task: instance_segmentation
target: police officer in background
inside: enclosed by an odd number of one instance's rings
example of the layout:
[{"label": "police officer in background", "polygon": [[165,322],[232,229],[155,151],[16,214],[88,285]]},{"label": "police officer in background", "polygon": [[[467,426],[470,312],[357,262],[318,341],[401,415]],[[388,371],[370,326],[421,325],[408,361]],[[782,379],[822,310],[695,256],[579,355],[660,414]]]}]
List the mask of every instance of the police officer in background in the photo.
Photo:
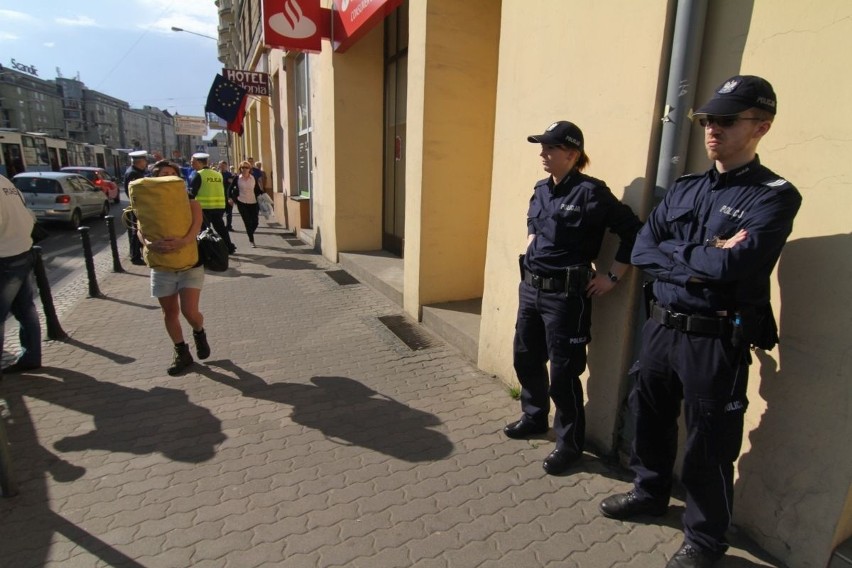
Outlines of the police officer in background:
[{"label": "police officer in background", "polygon": [[[227,161],[222,160],[218,164],[218,171],[223,175],[223,184],[227,191],[235,174],[230,171]],[[233,202],[230,200],[226,200],[225,212],[226,228],[229,232],[233,230],[232,222],[233,210]]]},{"label": "police officer in background", "polygon": [[[583,133],[574,123],[559,121],[549,126],[543,134],[528,137],[528,142],[541,144],[541,156],[544,170],[550,175],[535,185],[528,212],[528,247],[521,259],[521,277],[514,349],[514,366],[520,382],[522,418],[503,428],[509,438],[522,439],[548,431],[550,397],[555,405],[554,431],[556,435],[556,447],[543,462],[544,471],[552,475],[562,474],[583,455],[585,433],[584,398],[579,377],[586,367],[586,345],[591,339],[591,298],[602,296],[613,289],[629,269],[630,252],[641,223],[631,209],[616,199],[604,182],[581,173],[591,161],[585,151]],[[591,265],[598,255],[606,228],[619,236],[620,243],[610,270],[593,272]],[[549,378],[546,364],[550,361]]]},{"label": "police officer in background", "polygon": [[[144,150],[141,150],[128,153],[131,160],[131,165],[125,172],[123,181],[126,193],[129,198],[129,186],[131,182],[148,176],[148,153]],[[129,216],[131,222],[132,228],[128,228],[128,235],[130,258],[132,264],[137,265],[145,265],[142,254],[142,247],[137,235],[136,228],[136,216],[131,212]]]},{"label": "police officer in background", "polygon": [[229,233],[223,219],[227,200],[222,174],[208,167],[209,154],[203,153],[194,153],[191,159],[191,166],[196,172],[190,183],[190,193],[198,202],[201,206],[204,214],[204,226],[210,223],[228,247],[230,253],[234,253],[237,249],[231,242]]},{"label": "police officer in background", "polygon": [[683,544],[667,565],[671,568],[708,567],[726,552],[725,533],[732,519],[733,465],[739,454],[743,432],[750,345],[770,349],[778,337],[769,307],[770,277],[789,234],[802,199],[795,187],[759,163],[756,146],[771,128],[776,112],[776,96],[769,82],[757,76],[735,76],[722,83],[711,100],[694,113],[704,131],[706,152],[715,165],[706,172],[680,177],[652,213],[637,238],[631,261],[655,278],[650,316],[643,329],[639,376],[630,398],[636,422],[631,467],[635,473],[633,490],[608,497],[599,506],[604,515],[622,520],[639,514],[662,515],[667,511],[677,444],[677,420],[682,399],[688,432],[681,480],[687,492]]}]

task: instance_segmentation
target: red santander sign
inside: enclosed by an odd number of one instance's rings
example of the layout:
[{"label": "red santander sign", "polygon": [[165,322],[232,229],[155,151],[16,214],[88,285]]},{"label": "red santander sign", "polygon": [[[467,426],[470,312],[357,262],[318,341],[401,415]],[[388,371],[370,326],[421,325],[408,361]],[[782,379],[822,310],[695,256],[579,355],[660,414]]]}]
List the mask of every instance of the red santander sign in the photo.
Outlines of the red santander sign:
[{"label": "red santander sign", "polygon": [[369,31],[379,22],[389,15],[392,11],[401,5],[402,0],[334,0],[333,40],[336,51],[343,52]]},{"label": "red santander sign", "polygon": [[323,15],[320,4],[320,0],[263,0],[262,7],[262,14],[264,33],[263,41],[266,46],[283,49],[313,52],[321,52],[321,45],[322,33],[325,27],[322,23]]}]

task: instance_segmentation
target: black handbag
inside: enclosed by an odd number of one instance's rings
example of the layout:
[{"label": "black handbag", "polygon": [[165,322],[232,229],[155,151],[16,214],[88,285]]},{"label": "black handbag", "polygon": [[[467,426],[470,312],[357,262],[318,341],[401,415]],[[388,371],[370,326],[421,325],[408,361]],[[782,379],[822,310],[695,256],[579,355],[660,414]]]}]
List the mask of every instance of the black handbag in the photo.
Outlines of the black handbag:
[{"label": "black handbag", "polygon": [[33,226],[31,233],[31,238],[34,244],[38,243],[50,236],[50,233],[40,224],[36,222]]},{"label": "black handbag", "polygon": [[220,236],[210,227],[208,227],[199,233],[197,238],[199,258],[205,269],[216,272],[223,272],[227,270],[229,262],[229,254],[228,247]]}]

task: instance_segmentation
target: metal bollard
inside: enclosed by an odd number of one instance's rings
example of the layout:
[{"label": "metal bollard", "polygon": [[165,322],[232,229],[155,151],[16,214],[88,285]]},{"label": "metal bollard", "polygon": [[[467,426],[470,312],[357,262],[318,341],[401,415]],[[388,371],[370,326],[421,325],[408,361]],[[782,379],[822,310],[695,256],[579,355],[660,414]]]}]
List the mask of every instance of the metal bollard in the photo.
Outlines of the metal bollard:
[{"label": "metal bollard", "polygon": [[9,415],[6,400],[0,399],[0,493],[4,497],[11,497],[18,494],[18,490],[13,478],[11,471],[11,454],[9,450],[9,445],[5,427],[5,418]]},{"label": "metal bollard", "polygon": [[82,242],[89,284],[89,297],[94,298],[102,296],[98,286],[95,270],[89,234],[90,228],[86,226],[82,226],[77,229],[81,235]]},{"label": "metal bollard", "polygon": [[119,254],[117,245],[114,221],[114,217],[108,214],[105,218],[106,225],[108,230],[109,237],[113,262],[113,272],[120,273],[125,272],[120,262]]},{"label": "metal bollard", "polygon": [[34,258],[34,262],[33,269],[39,294],[45,316],[47,331],[47,337],[52,340],[64,340],[68,338],[67,334],[62,328],[58,319],[53,301],[51,290],[44,266],[42,256],[42,247],[33,245],[32,250]]}]

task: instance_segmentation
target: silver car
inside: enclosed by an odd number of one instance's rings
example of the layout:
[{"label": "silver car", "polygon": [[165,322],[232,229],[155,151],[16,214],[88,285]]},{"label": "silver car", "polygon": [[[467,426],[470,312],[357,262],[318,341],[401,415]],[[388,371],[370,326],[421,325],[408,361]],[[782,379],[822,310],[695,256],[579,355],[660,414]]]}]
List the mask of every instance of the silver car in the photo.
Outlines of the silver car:
[{"label": "silver car", "polygon": [[35,214],[37,221],[63,221],[76,230],[85,218],[97,216],[104,217],[110,213],[109,201],[101,190],[84,177],[78,174],[59,172],[28,172],[15,175],[12,180],[15,186],[23,194],[27,207]]}]

